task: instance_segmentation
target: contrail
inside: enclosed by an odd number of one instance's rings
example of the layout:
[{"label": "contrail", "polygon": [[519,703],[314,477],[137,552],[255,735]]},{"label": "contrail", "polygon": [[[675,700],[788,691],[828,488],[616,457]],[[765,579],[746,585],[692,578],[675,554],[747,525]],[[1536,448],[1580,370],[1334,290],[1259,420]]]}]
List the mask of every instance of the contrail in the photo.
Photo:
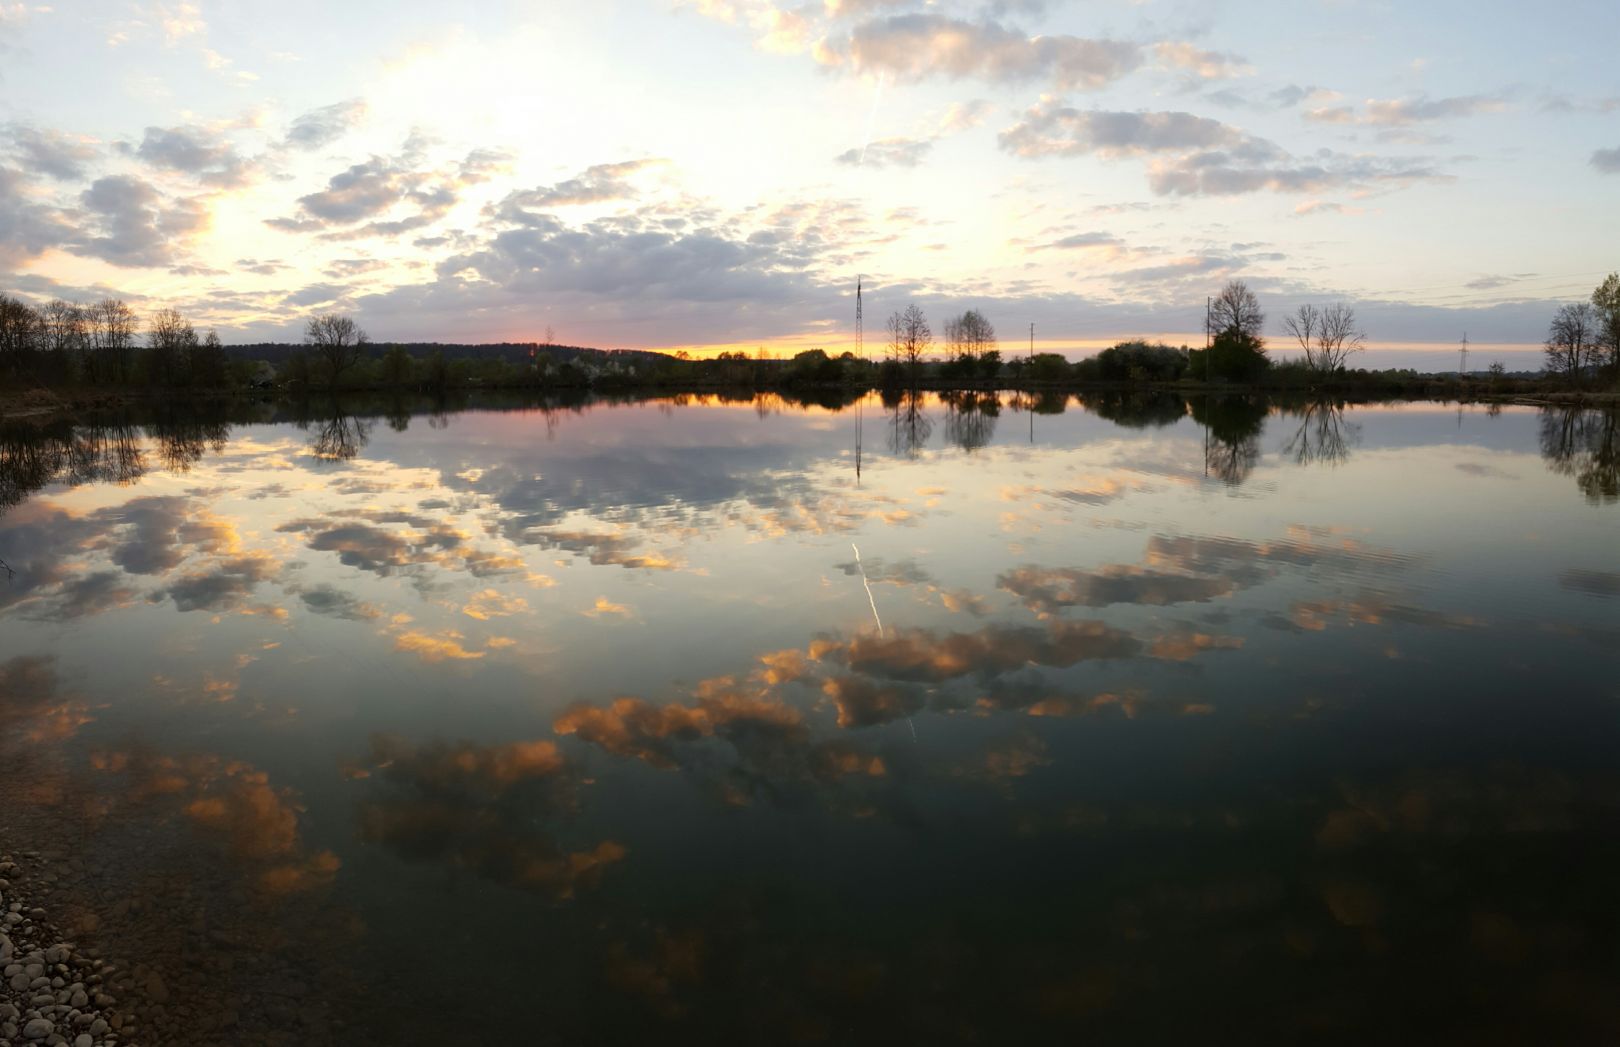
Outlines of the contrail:
[{"label": "contrail", "polygon": [[872,136],[876,115],[883,91],[885,73],[880,73],[872,106],[869,116],[858,165],[863,165],[866,152]]},{"label": "contrail", "polygon": [[[857,544],[851,543],[869,601],[878,628],[880,639],[884,637],[884,628],[877,610],[873,593],[871,589]],[[913,718],[908,715],[907,720],[914,742],[918,740]]]},{"label": "contrail", "polygon": [[861,559],[858,547],[852,542],[852,546],[863,581],[866,593],[878,627],[880,638],[883,637],[884,629],[875,604],[875,600]]}]

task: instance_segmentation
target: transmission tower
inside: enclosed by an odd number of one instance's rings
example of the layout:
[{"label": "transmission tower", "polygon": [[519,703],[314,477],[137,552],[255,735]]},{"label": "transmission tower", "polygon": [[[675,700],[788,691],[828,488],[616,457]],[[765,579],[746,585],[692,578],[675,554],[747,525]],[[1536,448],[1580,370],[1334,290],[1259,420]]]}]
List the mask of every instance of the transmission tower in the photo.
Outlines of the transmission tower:
[{"label": "transmission tower", "polygon": [[1466,379],[1467,373],[1468,339],[1465,331],[1461,342],[1460,355],[1459,378]]},{"label": "transmission tower", "polygon": [[857,350],[857,354],[863,362],[868,362],[864,350],[863,290],[862,286],[863,278],[858,275],[856,306]]}]

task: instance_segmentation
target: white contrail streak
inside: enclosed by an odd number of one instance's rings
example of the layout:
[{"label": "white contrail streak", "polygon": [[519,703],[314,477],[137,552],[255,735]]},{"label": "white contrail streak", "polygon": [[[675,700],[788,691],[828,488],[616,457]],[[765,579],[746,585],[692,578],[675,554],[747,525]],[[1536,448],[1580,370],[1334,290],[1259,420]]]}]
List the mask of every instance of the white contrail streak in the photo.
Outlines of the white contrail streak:
[{"label": "white contrail streak", "polygon": [[857,564],[860,570],[865,589],[879,632],[880,638],[884,637],[884,629],[875,604],[875,598],[872,592],[861,558],[858,547],[852,542],[852,548],[855,554]]},{"label": "white contrail streak", "polygon": [[885,73],[880,73],[878,80],[873,102],[869,115],[865,134],[858,164],[863,165],[867,149],[872,136],[876,115],[883,91]]},{"label": "white contrail streak", "polygon": [[[857,564],[860,570],[863,583],[877,626],[880,638],[884,636],[884,628],[877,610],[874,596],[867,577],[858,547],[853,541],[851,547],[854,552]],[[918,740],[913,718],[908,715],[907,720],[914,742]]]}]

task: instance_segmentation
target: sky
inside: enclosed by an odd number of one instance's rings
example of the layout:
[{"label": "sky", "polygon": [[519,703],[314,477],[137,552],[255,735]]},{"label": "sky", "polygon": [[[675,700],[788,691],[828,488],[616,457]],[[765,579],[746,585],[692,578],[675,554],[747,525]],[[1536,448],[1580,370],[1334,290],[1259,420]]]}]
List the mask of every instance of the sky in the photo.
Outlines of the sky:
[{"label": "sky", "polygon": [[976,307],[994,323],[1005,351],[1029,346],[1076,356],[1130,336],[1199,343],[1205,297],[1241,278],[1260,294],[1273,347],[1287,348],[1280,319],[1303,303],[1354,305],[1369,340],[1369,366],[1450,366],[1465,332],[1479,360],[1527,361],[1558,304],[1582,300],[1620,261],[1620,6],[1610,2],[1244,2],[1029,0],[601,0],[588,4],[499,0],[455,5],[419,0],[155,2],[151,0],[0,1],[0,290],[32,299],[123,297],[142,313],[172,305],[228,341],[295,340],[312,313],[349,312],[379,341],[538,341],[617,348],[854,349],[856,281],[862,280],[867,352],[881,352],[883,318],[915,302],[941,334],[946,316]]}]

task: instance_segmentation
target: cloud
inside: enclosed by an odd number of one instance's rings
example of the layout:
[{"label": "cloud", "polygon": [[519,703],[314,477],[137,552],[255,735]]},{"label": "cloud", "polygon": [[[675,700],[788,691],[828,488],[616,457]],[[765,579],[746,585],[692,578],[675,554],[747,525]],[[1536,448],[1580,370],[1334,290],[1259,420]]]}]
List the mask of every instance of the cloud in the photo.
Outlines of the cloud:
[{"label": "cloud", "polygon": [[70,250],[122,267],[162,267],[172,264],[180,247],[209,226],[211,217],[206,207],[197,199],[167,198],[149,183],[132,176],[120,175],[98,179],[79,197],[85,211],[79,233],[69,244]]},{"label": "cloud", "polygon": [[992,677],[1031,665],[1065,667],[1085,660],[1125,658],[1138,653],[1142,644],[1129,634],[1098,621],[1058,622],[1048,628],[990,625],[976,632],[940,634],[925,629],[897,630],[885,636],[860,635],[844,644],[828,648],[823,657],[841,657],[852,670],[871,676],[922,683],[938,683],[964,676]]},{"label": "cloud", "polygon": [[232,188],[244,184],[250,176],[250,166],[220,135],[195,126],[170,128],[148,127],[135,153],[143,161],[156,168],[194,175],[205,184],[221,188]]},{"label": "cloud", "polygon": [[1599,171],[1608,174],[1620,174],[1620,146],[1610,149],[1601,149],[1594,152],[1590,159],[1591,165]]},{"label": "cloud", "polygon": [[939,133],[943,135],[958,133],[978,127],[985,122],[995,109],[995,105],[987,100],[975,99],[966,102],[952,103],[938,121]]},{"label": "cloud", "polygon": [[360,600],[351,594],[325,584],[304,591],[299,594],[303,603],[311,612],[326,616],[358,621],[375,620],[383,615],[383,610],[374,604]]},{"label": "cloud", "polygon": [[593,165],[578,176],[553,185],[509,194],[496,208],[496,214],[509,219],[520,219],[530,211],[560,207],[579,206],[634,198],[636,191],[630,180],[631,176],[666,162],[658,159],[650,159]]},{"label": "cloud", "polygon": [[1201,80],[1223,79],[1249,75],[1254,71],[1246,60],[1234,54],[1202,50],[1187,42],[1162,42],[1153,46],[1154,53],[1161,66],[1187,73]]},{"label": "cloud", "polygon": [[184,612],[200,610],[217,611],[232,610],[241,606],[261,582],[273,579],[278,573],[277,562],[265,553],[258,552],[222,560],[203,569],[186,573],[155,595],[172,597],[178,611]]},{"label": "cloud", "polygon": [[87,164],[98,156],[98,151],[91,140],[52,129],[41,129],[14,123],[5,128],[14,153],[26,169],[62,181],[79,182],[87,176]]},{"label": "cloud", "polygon": [[297,117],[289,127],[283,142],[286,147],[307,151],[313,151],[336,142],[362,121],[370,110],[365,100],[356,98],[312,110]]},{"label": "cloud", "polygon": [[1068,235],[1048,243],[1036,245],[1033,249],[1038,250],[1052,249],[1069,251],[1074,250],[1100,250],[1111,255],[1123,253],[1126,246],[1123,240],[1111,234],[1095,231]]},{"label": "cloud", "polygon": [[1004,573],[997,578],[998,587],[1016,596],[1030,609],[1044,615],[1075,606],[1095,608],[1121,604],[1164,606],[1188,602],[1204,602],[1231,594],[1239,586],[1230,579],[1157,571],[1132,565],[1110,565],[1093,572],[1074,568],[1048,569],[1025,567]]},{"label": "cloud", "polygon": [[916,167],[926,158],[933,145],[933,139],[890,138],[872,142],[863,148],[852,148],[834,158],[836,163],[847,165],[873,167]]},{"label": "cloud", "polygon": [[999,136],[1002,149],[1022,158],[1069,157],[1096,153],[1108,158],[1203,149],[1239,148],[1252,140],[1235,127],[1184,112],[1158,112],[1084,111],[1068,107],[1048,98],[1028,111],[1021,122]]},{"label": "cloud", "polygon": [[69,241],[73,234],[73,229],[64,222],[59,211],[39,202],[29,181],[15,168],[0,166],[0,265],[15,267]]},{"label": "cloud", "polygon": [[458,201],[460,187],[483,178],[485,156],[476,152],[461,164],[445,169],[420,169],[425,143],[414,134],[399,155],[390,157],[374,156],[331,177],[324,189],[298,198],[299,212],[296,216],[267,219],[264,224],[281,231],[315,233],[328,240],[350,240],[376,236],[396,236],[432,225],[445,217]]},{"label": "cloud", "polygon": [[1047,98],[1025,113],[1022,121],[1000,134],[1001,149],[1026,159],[1096,155],[1106,158],[1149,156],[1148,183],[1155,194],[1227,196],[1256,192],[1319,192],[1331,188],[1397,185],[1445,177],[1419,161],[1351,156],[1322,149],[1308,158],[1294,158],[1273,143],[1214,120],[1182,112],[1081,111]]},{"label": "cloud", "polygon": [[1392,127],[1406,126],[1415,123],[1465,117],[1485,113],[1503,112],[1508,108],[1506,102],[1495,96],[1471,95],[1436,99],[1420,96],[1408,99],[1366,99],[1363,112],[1358,113],[1353,106],[1324,107],[1306,111],[1305,120],[1316,122]]},{"label": "cloud", "polygon": [[1058,90],[1099,89],[1139,68],[1143,59],[1141,47],[1133,43],[1062,35],[1031,37],[990,20],[974,23],[931,13],[908,13],[860,23],[844,37],[822,39],[816,46],[816,57],[824,65],[847,68],[858,74],[884,74],[902,82],[915,82],[938,76],[952,79],[975,78],[998,83],[1014,83],[1047,78]]}]

